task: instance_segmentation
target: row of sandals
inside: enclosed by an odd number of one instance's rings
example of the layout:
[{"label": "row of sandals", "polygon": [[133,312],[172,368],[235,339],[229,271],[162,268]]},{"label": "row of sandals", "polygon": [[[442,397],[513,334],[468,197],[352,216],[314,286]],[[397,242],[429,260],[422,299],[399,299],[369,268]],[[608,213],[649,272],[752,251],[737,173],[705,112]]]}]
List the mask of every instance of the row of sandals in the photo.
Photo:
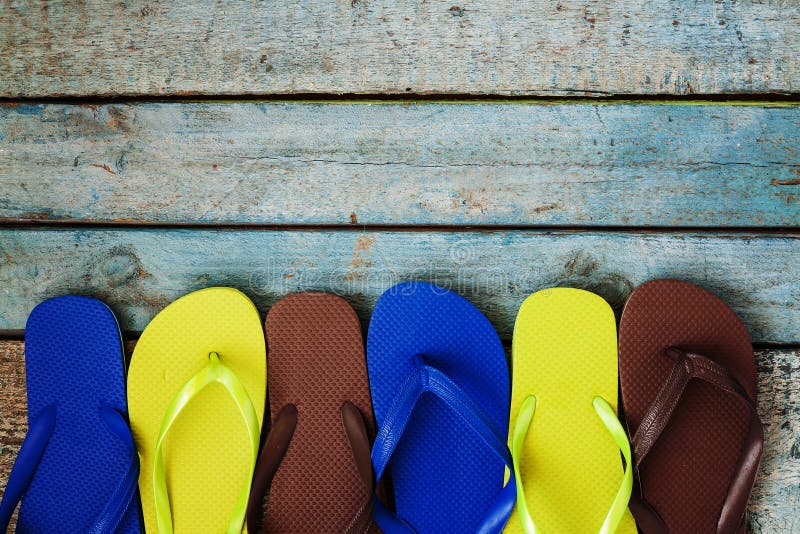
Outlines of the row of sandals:
[{"label": "row of sandals", "polygon": [[257,308],[236,289],[215,287],[193,292],[168,305],[149,323],[135,346],[127,375],[118,323],[108,306],[88,297],[66,296],[44,301],[33,310],[26,325],[25,349],[29,428],[0,503],[0,530],[5,531],[20,500],[17,532],[148,532],[393,533],[572,533],[667,533],[740,533],[761,455],[763,436],[755,405],[757,375],[750,338],[736,314],[717,297],[688,282],[656,279],[637,288],[626,303],[618,329],[611,306],[594,293],[565,287],[539,291],[524,301],[515,320],[510,370],[504,347],[491,324],[474,305],[451,291],[419,281],[390,287],[377,301],[369,325],[365,351],[359,319],[344,299],[323,292],[287,295],[268,311],[264,332]]}]

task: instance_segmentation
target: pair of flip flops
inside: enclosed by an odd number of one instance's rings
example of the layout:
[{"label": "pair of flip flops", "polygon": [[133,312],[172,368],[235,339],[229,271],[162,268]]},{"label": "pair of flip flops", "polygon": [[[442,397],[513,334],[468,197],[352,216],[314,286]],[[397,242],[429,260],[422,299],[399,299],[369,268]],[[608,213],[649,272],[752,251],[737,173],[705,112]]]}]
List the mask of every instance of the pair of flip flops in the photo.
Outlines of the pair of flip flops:
[{"label": "pair of flip flops", "polygon": [[[140,485],[145,530],[161,532],[238,532],[262,528],[267,532],[367,532],[374,529],[371,506],[373,489],[369,450],[375,431],[360,325],[354,312],[344,300],[329,294],[309,293],[288,296],[272,307],[265,322],[269,351],[268,373],[263,329],[256,308],[245,295],[231,288],[210,288],[185,295],[160,312],[145,329],[133,353],[128,384],[132,430],[144,467]],[[268,381],[272,424],[259,457],[258,453]],[[264,494],[269,491],[269,500],[264,513]]]},{"label": "pair of flip flops", "polygon": [[[516,321],[513,342],[512,445],[518,486],[517,520],[509,522],[507,532],[637,532],[633,519],[644,534],[705,532],[734,533],[743,531],[746,507],[756,476],[763,440],[760,422],[755,409],[756,375],[754,357],[747,332],[735,313],[714,295],[690,283],[661,279],[643,284],[632,293],[622,313],[618,354],[615,317],[607,303],[593,293],[560,287],[539,292],[524,301]],[[627,430],[617,420],[618,377]]]},{"label": "pair of flip flops", "polygon": [[[359,321],[347,302],[333,295],[308,293],[288,296],[271,308],[265,324],[269,351],[269,399],[273,423],[256,469],[248,525],[259,524],[263,493],[269,492],[263,524],[265,532],[424,532],[473,532],[500,532],[514,504],[514,484],[503,486],[503,469],[512,463],[504,441],[507,429],[509,382],[503,348],[489,322],[466,300],[430,284],[410,283],[394,286],[377,301],[369,329],[366,360]],[[384,491],[376,500],[374,487],[386,472],[391,475],[394,512],[385,504]]]},{"label": "pair of flip flops", "polygon": [[[132,357],[129,381],[129,397],[133,433],[147,470],[140,484],[146,530],[162,532],[241,532],[246,519],[247,529],[254,532],[262,524],[266,532],[364,532],[371,528],[372,473],[369,464],[369,435],[375,435],[360,327],[354,311],[340,298],[325,294],[304,294],[287,296],[271,309],[265,324],[269,346],[269,374],[261,319],[249,298],[230,288],[209,288],[182,297],[160,312],[143,332]],[[272,426],[258,457],[268,379]],[[263,516],[263,495],[269,488],[269,503]]]}]

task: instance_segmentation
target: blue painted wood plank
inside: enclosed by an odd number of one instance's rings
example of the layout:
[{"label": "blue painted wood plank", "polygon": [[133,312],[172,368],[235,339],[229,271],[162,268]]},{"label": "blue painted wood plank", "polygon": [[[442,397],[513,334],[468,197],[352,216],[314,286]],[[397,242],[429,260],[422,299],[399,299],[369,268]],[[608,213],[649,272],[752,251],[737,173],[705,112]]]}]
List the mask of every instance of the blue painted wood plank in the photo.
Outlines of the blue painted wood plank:
[{"label": "blue painted wood plank", "polygon": [[191,103],[84,106],[60,105],[7,105],[0,107],[0,220],[177,223],[450,225],[661,226],[798,227],[800,217],[800,106],[742,105],[551,105],[516,103],[446,103],[362,105],[242,102],[221,104]]},{"label": "blue painted wood plank", "polygon": [[509,339],[520,302],[533,291],[552,286],[572,286],[596,291],[619,309],[633,287],[652,278],[678,278],[692,281],[716,293],[738,311],[756,343],[800,343],[800,236],[721,234],[554,232],[411,232],[88,229],[4,229],[0,231],[0,329],[21,329],[30,310],[44,298],[67,293],[91,294],[106,301],[119,313],[124,329],[140,331],[160,308],[186,292],[213,285],[227,285],[240,288],[253,298],[263,312],[281,296],[295,291],[320,290],[345,295],[366,321],[374,301],[388,287],[403,280],[422,279],[452,288],[475,302],[488,315],[504,338]]},{"label": "blue painted wood plank", "polygon": [[135,0],[116,4],[91,0],[84,4],[53,0],[46,2],[3,2],[0,10],[0,96],[184,94],[386,93],[565,94],[687,94],[797,92],[800,88],[800,15],[796,2],[788,0],[709,2],[644,2],[636,0],[531,0],[524,2],[467,2],[446,0],[375,2],[371,1],[305,2],[274,0],[267,2],[150,2]]}]

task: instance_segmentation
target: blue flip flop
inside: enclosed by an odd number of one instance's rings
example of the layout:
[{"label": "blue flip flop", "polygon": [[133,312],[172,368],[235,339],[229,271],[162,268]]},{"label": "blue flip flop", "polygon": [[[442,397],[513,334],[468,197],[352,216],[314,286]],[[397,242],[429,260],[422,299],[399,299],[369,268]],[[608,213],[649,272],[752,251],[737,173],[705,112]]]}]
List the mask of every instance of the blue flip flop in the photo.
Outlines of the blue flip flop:
[{"label": "blue flip flop", "polygon": [[25,334],[26,371],[28,410],[28,431],[9,478],[0,507],[0,532],[5,532],[17,504],[22,500],[17,525],[17,533],[77,532],[134,534],[140,532],[137,491],[139,464],[127,421],[124,361],[119,327],[112,312],[105,304],[87,297],[67,296],[46,300],[33,310],[27,322]]},{"label": "blue flip flop", "polygon": [[[492,325],[471,303],[450,291],[427,283],[411,282],[397,285],[385,292],[376,304],[368,331],[367,351],[368,371],[378,432],[372,451],[372,461],[377,480],[385,473],[391,478],[396,514],[375,499],[375,519],[386,534],[419,532],[496,533],[501,531],[512,511],[516,495],[511,456],[506,444],[510,397],[508,366],[502,345]],[[513,477],[504,485],[505,467]]]}]

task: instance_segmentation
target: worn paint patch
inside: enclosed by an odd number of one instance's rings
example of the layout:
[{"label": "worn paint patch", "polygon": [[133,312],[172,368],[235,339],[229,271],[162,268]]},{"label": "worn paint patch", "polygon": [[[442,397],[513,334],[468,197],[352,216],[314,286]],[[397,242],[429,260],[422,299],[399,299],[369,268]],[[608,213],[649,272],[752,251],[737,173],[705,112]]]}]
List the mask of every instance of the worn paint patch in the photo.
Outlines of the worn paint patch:
[{"label": "worn paint patch", "polygon": [[351,268],[345,276],[343,281],[350,282],[359,278],[363,278],[369,268],[373,267],[374,263],[368,257],[368,251],[372,248],[375,243],[375,237],[370,235],[362,235],[357,239],[350,263]]},{"label": "worn paint patch", "polygon": [[93,167],[100,168],[113,175],[117,174],[106,164],[99,164],[91,163],[93,164],[88,164]]},{"label": "worn paint patch", "polygon": [[36,116],[41,114],[43,109],[43,105],[37,104],[10,104],[5,107],[13,108],[14,113],[31,116]]}]

